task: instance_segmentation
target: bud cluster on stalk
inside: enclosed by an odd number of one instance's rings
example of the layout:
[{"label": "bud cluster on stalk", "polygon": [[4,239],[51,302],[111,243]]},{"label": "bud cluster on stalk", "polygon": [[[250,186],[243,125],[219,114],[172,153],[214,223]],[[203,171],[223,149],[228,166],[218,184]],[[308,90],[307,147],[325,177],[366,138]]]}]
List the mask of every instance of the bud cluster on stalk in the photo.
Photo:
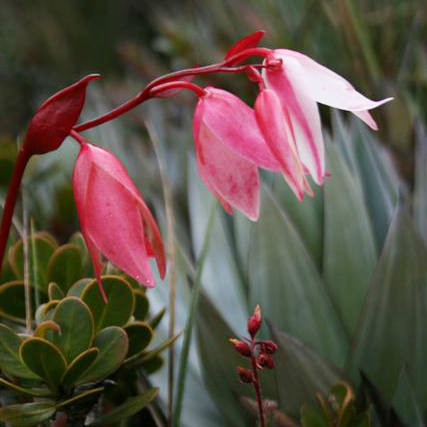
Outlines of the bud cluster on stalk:
[{"label": "bud cluster on stalk", "polygon": [[262,321],[260,305],[255,306],[254,314],[248,319],[248,331],[251,338],[244,338],[241,340],[233,338],[229,340],[237,352],[244,357],[251,359],[253,370],[240,366],[237,367],[237,373],[241,381],[248,384],[257,382],[256,375],[256,370],[273,369],[275,365],[272,355],[277,351],[278,347],[274,341],[270,340],[259,340],[255,338],[261,326]]}]

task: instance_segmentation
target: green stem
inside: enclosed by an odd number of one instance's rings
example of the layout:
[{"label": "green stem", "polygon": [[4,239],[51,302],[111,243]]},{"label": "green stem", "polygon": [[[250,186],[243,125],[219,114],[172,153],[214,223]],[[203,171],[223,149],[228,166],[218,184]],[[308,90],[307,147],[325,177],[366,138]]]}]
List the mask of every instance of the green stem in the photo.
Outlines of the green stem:
[{"label": "green stem", "polygon": [[177,392],[173,416],[173,426],[176,427],[180,426],[180,421],[185,385],[187,370],[189,351],[191,343],[192,334],[192,330],[196,313],[197,306],[201,289],[201,279],[205,260],[208,252],[210,240],[213,230],[216,214],[216,201],[213,201],[211,208],[209,218],[206,228],[202,249],[197,266],[196,275],[192,291],[190,310],[187,320],[185,330],[185,335],[181,354],[177,384]]}]

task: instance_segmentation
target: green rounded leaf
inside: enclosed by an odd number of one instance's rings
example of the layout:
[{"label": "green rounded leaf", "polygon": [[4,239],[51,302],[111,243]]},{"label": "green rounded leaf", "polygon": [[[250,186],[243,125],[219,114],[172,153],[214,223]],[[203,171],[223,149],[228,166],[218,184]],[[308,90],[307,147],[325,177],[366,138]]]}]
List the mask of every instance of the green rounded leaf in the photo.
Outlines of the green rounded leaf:
[{"label": "green rounded leaf", "polygon": [[133,322],[123,327],[128,336],[129,343],[129,347],[127,355],[127,358],[131,357],[135,355],[139,354],[147,348],[150,343],[153,336],[153,332],[151,327],[147,323],[143,322]]},{"label": "green rounded leaf", "polygon": [[109,302],[105,303],[98,288],[98,284],[96,280],[91,281],[85,288],[82,293],[81,298],[88,306],[93,314],[95,325],[95,330],[98,331],[109,326],[122,326],[126,324],[133,313],[135,301],[134,293],[129,283],[119,276],[102,276],[102,283]]},{"label": "green rounded leaf", "polygon": [[[47,287],[48,283],[47,274],[47,267],[51,256],[56,248],[51,240],[42,234],[36,234],[29,238],[29,242],[30,272],[30,283],[35,285],[39,290],[44,291],[47,295]],[[23,240],[19,240],[9,249],[9,261],[13,271],[17,278],[22,279],[24,278],[24,249]],[[36,277],[33,276],[36,272]]]},{"label": "green rounded leaf", "polygon": [[49,300],[59,300],[63,299],[65,295],[63,291],[56,282],[50,282],[48,286],[48,290]]},{"label": "green rounded leaf", "polygon": [[158,371],[162,368],[164,364],[164,360],[163,356],[159,355],[156,355],[151,358],[145,362],[141,364],[141,366],[148,374],[152,374]]},{"label": "green rounded leaf", "polygon": [[75,296],[80,298],[82,292],[88,283],[89,283],[94,279],[88,278],[83,278],[73,283],[73,285],[68,289],[67,294],[67,296]]},{"label": "green rounded leaf", "polygon": [[82,263],[82,255],[78,246],[74,244],[70,243],[61,246],[55,250],[50,259],[47,270],[48,274],[48,280],[57,283],[65,294],[70,286],[74,283],[81,277]]},{"label": "green rounded leaf", "polygon": [[50,402],[36,402],[32,403],[20,404],[7,406],[0,408],[0,420],[15,427],[27,427],[34,426],[42,422],[51,418],[56,411],[54,404]]},{"label": "green rounded leaf", "polygon": [[73,387],[77,381],[89,368],[97,357],[99,353],[99,348],[94,347],[87,350],[76,357],[71,363],[68,367],[63,376],[61,383],[65,389],[69,389]]},{"label": "green rounded leaf", "polygon": [[147,297],[143,291],[139,289],[134,289],[133,292],[134,292],[135,300],[135,305],[133,313],[134,318],[137,320],[141,320],[141,321],[145,320],[148,314],[149,310],[149,301]]},{"label": "green rounded leaf", "polygon": [[[32,335],[35,337],[45,338],[46,331],[53,330],[57,332],[60,332],[61,330],[60,326],[58,324],[51,320],[48,320],[41,322],[37,327]],[[30,337],[31,336],[27,336],[26,338]]]},{"label": "green rounded leaf", "polygon": [[67,364],[65,359],[58,348],[46,339],[36,337],[26,339],[21,345],[19,351],[19,355],[26,366],[32,371],[46,381],[46,382],[54,391],[60,382],[60,380],[66,369]]},{"label": "green rounded leaf", "polygon": [[35,318],[36,322],[38,325],[45,321],[50,320],[52,319],[53,311],[60,301],[58,300],[52,300],[48,302],[48,303],[40,305],[37,309],[35,314]]},{"label": "green rounded leaf", "polygon": [[45,336],[60,349],[68,363],[75,359],[81,353],[90,347],[94,334],[94,324],[92,315],[86,304],[81,300],[75,297],[65,297],[56,307],[53,313],[52,320],[60,326],[60,331],[49,331]]},{"label": "green rounded leaf", "polygon": [[22,362],[19,355],[19,349],[23,339],[20,337],[13,331],[5,325],[0,324],[0,368],[4,371],[16,377],[28,379],[39,379],[38,375],[29,370]]},{"label": "green rounded leaf", "polygon": [[126,402],[119,406],[115,408],[106,414],[101,416],[94,422],[88,425],[91,426],[104,426],[108,424],[114,424],[124,419],[128,418],[142,410],[146,406],[158,395],[159,389],[157,388],[152,388],[143,394],[138,396],[130,397]]},{"label": "green rounded leaf", "polygon": [[[0,286],[0,316],[22,323],[24,323],[26,318],[25,297],[25,286],[23,281],[18,280],[6,283]],[[30,290],[32,310],[34,310],[35,305],[34,300],[34,288],[30,285]],[[40,293],[40,299],[43,304],[48,299],[44,293]]]},{"label": "green rounded leaf", "polygon": [[97,347],[99,349],[99,353],[96,359],[85,374],[77,381],[80,383],[99,380],[106,377],[118,368],[125,358],[128,351],[128,346],[129,346],[127,334],[122,328],[114,326],[110,326],[98,332],[93,341],[93,347]]}]

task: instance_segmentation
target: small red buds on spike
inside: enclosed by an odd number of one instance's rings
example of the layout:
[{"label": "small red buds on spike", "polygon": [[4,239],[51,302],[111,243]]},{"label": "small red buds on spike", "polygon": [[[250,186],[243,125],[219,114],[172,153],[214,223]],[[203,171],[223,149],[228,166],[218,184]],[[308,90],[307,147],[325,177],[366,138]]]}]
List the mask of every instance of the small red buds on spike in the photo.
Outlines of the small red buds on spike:
[{"label": "small red buds on spike", "polygon": [[[239,53],[246,49],[256,47],[261,39],[265,32],[264,30],[258,30],[240,39],[234,44],[231,47],[227,52],[225,59],[226,60]],[[233,65],[232,61],[229,65]]]},{"label": "small red buds on spike", "polygon": [[278,350],[278,345],[271,340],[263,340],[260,343],[262,353],[273,354]]},{"label": "small red buds on spike", "polygon": [[244,342],[237,339],[229,339],[229,340],[232,344],[237,352],[243,356],[246,357],[251,357],[252,353],[250,348],[248,344]]},{"label": "small red buds on spike", "polygon": [[239,377],[239,378],[243,383],[247,383],[248,384],[252,383],[254,378],[252,373],[249,369],[242,367],[238,366],[240,367],[237,367],[237,373]]},{"label": "small red buds on spike", "polygon": [[259,353],[258,357],[257,358],[257,366],[259,369],[263,369],[265,368],[269,369],[273,369],[275,365],[274,362],[273,358],[268,354],[264,353]]},{"label": "small red buds on spike", "polygon": [[262,320],[261,317],[261,310],[259,305],[257,305],[254,311],[254,315],[251,316],[248,321],[248,331],[252,338],[254,338],[258,331],[261,325]]},{"label": "small red buds on spike", "polygon": [[67,87],[56,93],[44,102],[40,107],[29,124],[24,143],[23,148],[28,155],[43,154],[57,149],[68,135],[77,121],[83,108],[86,94],[86,89],[89,82],[100,77],[100,74],[92,74],[85,77],[72,85]]}]

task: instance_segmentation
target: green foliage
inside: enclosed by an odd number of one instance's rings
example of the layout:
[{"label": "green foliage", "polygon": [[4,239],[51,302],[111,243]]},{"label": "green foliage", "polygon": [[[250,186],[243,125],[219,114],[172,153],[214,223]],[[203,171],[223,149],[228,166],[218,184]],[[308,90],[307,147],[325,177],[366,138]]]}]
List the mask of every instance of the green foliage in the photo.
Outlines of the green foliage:
[{"label": "green foliage", "polygon": [[330,388],[326,397],[319,393],[316,395],[320,408],[315,409],[311,406],[307,405],[303,405],[301,412],[301,417],[302,427],[371,427],[371,419],[368,411],[358,412],[356,409],[356,399],[349,385],[345,383],[337,383]]},{"label": "green foliage", "polygon": [[[78,243],[69,243],[59,246],[48,233],[42,232],[28,238],[30,251],[34,251],[34,257],[30,258],[29,267],[35,274],[30,274],[27,288],[23,280],[12,280],[0,286],[0,314],[12,327],[0,323],[0,367],[4,374],[13,378],[13,382],[0,376],[0,386],[12,391],[16,397],[15,404],[9,403],[0,409],[0,420],[14,426],[34,425],[49,419],[58,411],[66,411],[70,425],[81,425],[101,394],[108,397],[116,408],[96,423],[113,423],[132,417],[156,397],[157,389],[151,389],[142,394],[136,393],[136,384],[142,372],[152,373],[162,366],[159,353],[169,346],[176,338],[165,341],[153,349],[149,349],[155,331],[165,311],[149,318],[149,300],[144,292],[130,284],[124,276],[110,275],[101,277],[108,300],[107,304],[103,301],[96,280],[82,277],[87,250],[76,235],[71,240]],[[20,239],[9,250],[9,259],[16,277],[21,277],[23,269],[23,243]],[[28,325],[26,301],[31,303],[30,309],[36,319],[28,324],[34,329],[32,333],[21,333],[23,324]],[[19,396],[43,397],[47,401],[22,404],[18,401]],[[125,390],[114,405],[114,394],[115,387]],[[103,384],[106,379],[111,379],[115,385],[107,389]],[[30,295],[31,299],[26,299],[26,292]]]},{"label": "green foliage", "polygon": [[[427,306],[425,295],[427,271],[425,242],[421,240],[426,222],[420,220],[427,196],[419,190],[414,211],[410,209],[412,198],[398,177],[389,157],[372,134],[354,119],[346,123],[337,113],[334,117],[334,134],[327,141],[327,167],[333,174],[319,191],[320,197],[300,203],[293,197],[280,177],[264,179],[262,211],[258,222],[250,223],[238,213],[231,219],[219,209],[202,275],[202,294],[195,322],[198,354],[189,354],[186,395],[198,414],[182,411],[182,425],[189,426],[209,420],[210,425],[247,425],[248,408],[238,403],[252,395],[250,388],[239,383],[233,368],[242,361],[233,360],[228,338],[246,330],[244,312],[250,312],[257,302],[261,305],[265,318],[272,324],[269,332],[265,327],[263,333],[276,341],[279,346],[275,359],[276,365],[273,373],[262,373],[261,380],[264,398],[275,401],[275,414],[285,414],[294,422],[310,427],[336,425],[338,415],[329,400],[339,398],[332,386],[342,380],[359,393],[361,370],[373,385],[388,411],[399,421],[415,426],[426,412],[425,348],[427,344],[424,323]],[[193,250],[200,256],[212,196],[201,182],[194,167],[188,166],[188,176]],[[389,425],[378,419],[377,397],[365,390],[363,395],[372,405],[360,407],[354,398],[342,415],[342,425]],[[186,289],[185,274],[192,282],[196,270],[185,256],[186,246],[179,246],[186,261],[178,264],[181,288]],[[316,402],[319,394],[330,396],[323,399],[331,414],[326,419]],[[165,299],[160,297],[150,299],[153,306],[160,307]],[[189,299],[183,291],[179,304],[188,304]],[[416,180],[416,189],[424,185]],[[201,375],[196,374],[199,363]]]}]

